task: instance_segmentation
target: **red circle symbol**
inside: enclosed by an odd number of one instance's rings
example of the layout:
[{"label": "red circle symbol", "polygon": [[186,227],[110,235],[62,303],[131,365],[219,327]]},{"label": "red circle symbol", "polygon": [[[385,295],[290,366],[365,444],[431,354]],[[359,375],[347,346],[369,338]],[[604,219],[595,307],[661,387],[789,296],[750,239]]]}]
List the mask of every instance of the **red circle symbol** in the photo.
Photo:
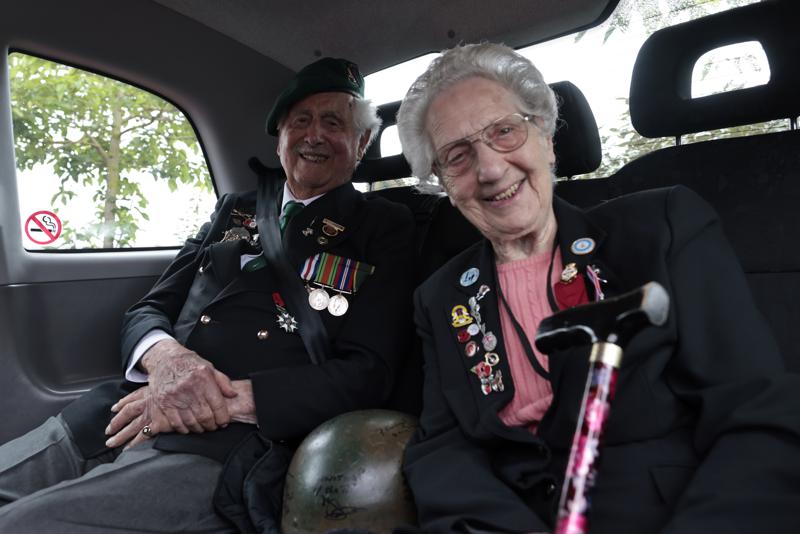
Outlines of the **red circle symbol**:
[{"label": "red circle symbol", "polygon": [[25,232],[28,238],[35,243],[41,245],[46,245],[54,242],[60,235],[62,231],[62,224],[56,213],[49,211],[37,211],[28,217],[25,227]]}]

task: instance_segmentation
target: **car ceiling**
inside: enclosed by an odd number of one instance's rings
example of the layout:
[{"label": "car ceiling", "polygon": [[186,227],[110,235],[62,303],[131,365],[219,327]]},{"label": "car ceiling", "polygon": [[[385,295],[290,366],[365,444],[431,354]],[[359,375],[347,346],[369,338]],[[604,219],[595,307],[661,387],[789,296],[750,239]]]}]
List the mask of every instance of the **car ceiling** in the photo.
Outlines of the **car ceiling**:
[{"label": "car ceiling", "polygon": [[270,1],[266,0],[153,0],[218,31],[295,71],[319,57],[326,56],[355,58],[364,73],[370,73],[429,52],[442,50],[458,43],[488,40],[504,43],[516,48],[592,25],[607,15],[618,0],[498,0],[491,2],[484,0],[335,0]]}]

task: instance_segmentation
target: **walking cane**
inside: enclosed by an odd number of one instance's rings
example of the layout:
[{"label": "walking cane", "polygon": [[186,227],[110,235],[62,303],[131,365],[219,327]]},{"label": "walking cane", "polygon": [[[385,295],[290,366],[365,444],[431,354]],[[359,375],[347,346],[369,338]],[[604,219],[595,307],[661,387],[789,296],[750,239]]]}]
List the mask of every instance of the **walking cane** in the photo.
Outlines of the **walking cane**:
[{"label": "walking cane", "polygon": [[538,328],[535,343],[539,350],[544,353],[592,343],[590,366],[559,504],[555,534],[586,534],[589,502],[587,495],[596,482],[600,441],[604,432],[615,390],[617,375],[624,349],[630,340],[646,326],[665,324],[669,308],[669,296],[658,282],[651,282],[635,290],[615,298],[565,310],[543,320]]}]

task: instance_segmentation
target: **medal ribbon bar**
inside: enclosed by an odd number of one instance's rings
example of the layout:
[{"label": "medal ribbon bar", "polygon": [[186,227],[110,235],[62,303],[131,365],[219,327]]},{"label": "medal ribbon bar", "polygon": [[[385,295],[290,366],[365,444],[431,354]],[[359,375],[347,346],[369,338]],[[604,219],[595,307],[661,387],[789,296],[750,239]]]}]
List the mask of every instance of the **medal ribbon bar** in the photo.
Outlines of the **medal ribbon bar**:
[{"label": "medal ribbon bar", "polygon": [[374,272],[374,266],[358,261],[323,252],[308,258],[300,269],[300,276],[307,282],[311,282],[324,287],[328,287],[344,293],[353,293],[357,291],[369,275]]}]

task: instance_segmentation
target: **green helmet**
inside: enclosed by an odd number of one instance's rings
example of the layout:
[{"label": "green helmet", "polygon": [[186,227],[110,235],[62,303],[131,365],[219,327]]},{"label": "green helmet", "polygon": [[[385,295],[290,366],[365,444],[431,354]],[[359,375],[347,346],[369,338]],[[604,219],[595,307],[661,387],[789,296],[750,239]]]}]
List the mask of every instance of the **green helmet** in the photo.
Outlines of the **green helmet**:
[{"label": "green helmet", "polygon": [[417,426],[417,419],[407,414],[385,410],[365,410],[342,414],[322,424],[309,434],[297,449],[287,473],[283,499],[282,530],[284,534],[316,534],[339,528],[359,528],[379,532],[390,532],[394,526],[416,523],[416,513],[413,499],[402,474],[403,450]]}]

